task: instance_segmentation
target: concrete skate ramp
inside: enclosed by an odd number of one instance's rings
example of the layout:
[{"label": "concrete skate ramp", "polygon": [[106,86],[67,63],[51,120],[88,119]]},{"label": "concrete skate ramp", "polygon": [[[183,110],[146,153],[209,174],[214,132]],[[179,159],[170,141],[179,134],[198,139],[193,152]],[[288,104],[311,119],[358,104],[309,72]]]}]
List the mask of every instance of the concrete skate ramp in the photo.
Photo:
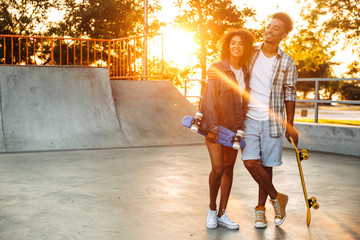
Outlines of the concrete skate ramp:
[{"label": "concrete skate ramp", "polygon": [[46,150],[122,147],[130,145],[122,132],[118,122],[112,97],[108,69],[104,68],[44,66],[10,66],[0,66],[0,80],[2,131],[0,137],[0,151],[8,152]]},{"label": "concrete skate ramp", "polygon": [[184,115],[193,115],[196,111],[195,107],[190,103],[186,99],[169,81],[130,81],[112,80],[111,83],[116,110],[121,127],[129,142],[134,146],[168,145],[175,144],[182,144],[203,143],[204,141],[200,135],[192,133],[188,128],[182,127],[181,122]]}]

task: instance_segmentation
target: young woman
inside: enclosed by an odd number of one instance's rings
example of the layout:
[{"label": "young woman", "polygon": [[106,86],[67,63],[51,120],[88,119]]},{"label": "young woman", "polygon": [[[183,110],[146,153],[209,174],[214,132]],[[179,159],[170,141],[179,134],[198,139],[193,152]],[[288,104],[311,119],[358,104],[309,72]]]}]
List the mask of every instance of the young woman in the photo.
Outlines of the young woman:
[{"label": "young woman", "polygon": [[[242,29],[230,31],[223,37],[221,51],[221,61],[212,64],[208,71],[215,75],[208,80],[201,102],[200,111],[203,115],[201,126],[202,130],[208,134],[205,140],[210,156],[212,169],[209,175],[210,201],[206,226],[209,228],[215,228],[219,225],[231,229],[238,229],[239,225],[231,220],[226,213],[226,209],[232,185],[233,177],[233,171],[238,151],[221,145],[216,142],[218,135],[218,124],[235,132],[238,130],[244,130],[244,121],[246,101],[247,101],[246,94],[249,84],[249,78],[246,67],[253,51],[254,36],[247,30]],[[220,198],[219,211],[217,212],[216,200],[220,188]]]}]

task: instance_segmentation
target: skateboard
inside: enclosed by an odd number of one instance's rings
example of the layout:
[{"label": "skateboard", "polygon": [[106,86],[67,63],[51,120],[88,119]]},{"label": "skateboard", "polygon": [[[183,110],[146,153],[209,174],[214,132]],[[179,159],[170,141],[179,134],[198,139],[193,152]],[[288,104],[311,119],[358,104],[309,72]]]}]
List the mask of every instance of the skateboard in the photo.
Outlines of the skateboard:
[{"label": "skateboard", "polygon": [[307,152],[307,150],[303,149],[299,151],[294,142],[292,138],[290,137],[291,142],[295,150],[298,166],[299,171],[302,185],[304,196],[307,208],[307,216],[306,218],[307,222],[307,226],[311,225],[310,224],[311,218],[311,214],[310,209],[311,207],[315,209],[316,211],[319,207],[319,203],[318,205],[317,200],[315,197],[308,198],[305,183],[302,168],[301,161],[309,159],[309,155]]},{"label": "skateboard", "polygon": [[[232,131],[226,128],[219,125],[218,127],[219,129],[218,139],[216,142],[222,145],[226,146],[231,147],[237,150],[244,148],[246,144],[243,138],[244,132],[240,130],[238,130],[236,134]],[[185,116],[182,121],[183,126],[191,129],[191,131],[196,132],[206,137],[206,133],[202,132],[199,128],[201,124],[202,114],[198,112],[198,113],[195,114],[195,117],[189,116]]]}]

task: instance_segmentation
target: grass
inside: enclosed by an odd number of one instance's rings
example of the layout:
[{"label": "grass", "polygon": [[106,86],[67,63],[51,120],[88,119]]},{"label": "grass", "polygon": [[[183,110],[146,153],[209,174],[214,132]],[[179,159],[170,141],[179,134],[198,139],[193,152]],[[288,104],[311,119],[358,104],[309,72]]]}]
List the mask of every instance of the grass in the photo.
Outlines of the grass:
[{"label": "grass", "polygon": [[[347,125],[351,125],[360,126],[360,121],[356,120],[346,120],[328,119],[318,119],[318,123],[329,124],[334,124]],[[314,119],[296,119],[293,121],[298,122],[307,122],[314,123]]]}]

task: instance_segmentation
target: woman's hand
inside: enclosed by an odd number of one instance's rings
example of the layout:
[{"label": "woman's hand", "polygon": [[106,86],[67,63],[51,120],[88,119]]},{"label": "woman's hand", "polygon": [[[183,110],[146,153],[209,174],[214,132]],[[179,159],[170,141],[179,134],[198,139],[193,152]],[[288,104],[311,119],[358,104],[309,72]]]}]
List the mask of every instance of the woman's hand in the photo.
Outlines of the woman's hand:
[{"label": "woman's hand", "polygon": [[218,138],[218,135],[211,132],[208,132],[206,138],[209,142],[213,143],[217,143],[216,142]]}]

